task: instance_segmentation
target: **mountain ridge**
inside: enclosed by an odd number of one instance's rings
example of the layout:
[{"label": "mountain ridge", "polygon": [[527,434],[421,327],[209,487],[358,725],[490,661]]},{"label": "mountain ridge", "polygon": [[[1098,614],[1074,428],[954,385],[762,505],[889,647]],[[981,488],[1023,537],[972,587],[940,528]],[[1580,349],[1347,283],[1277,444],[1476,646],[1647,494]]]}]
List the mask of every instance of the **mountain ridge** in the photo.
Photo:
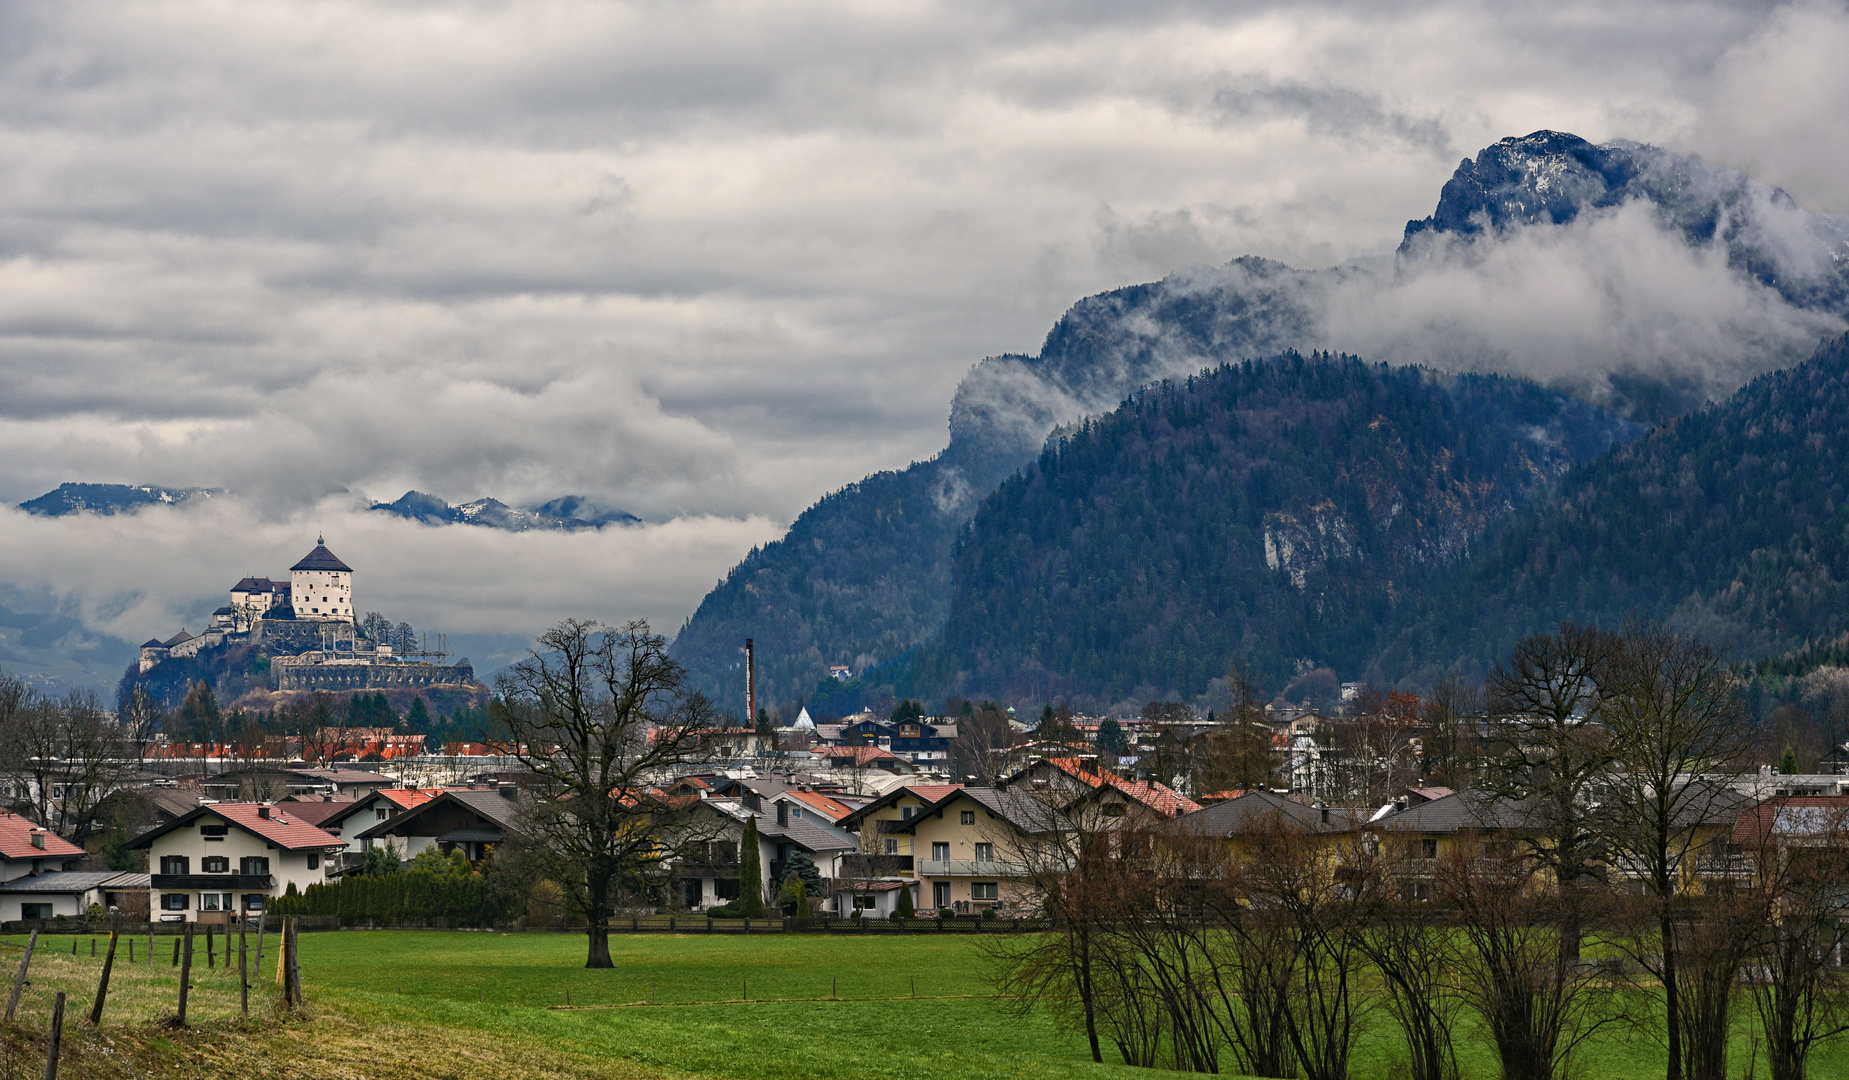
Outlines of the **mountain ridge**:
[{"label": "mountain ridge", "polygon": [[[1800,361],[1820,336],[1849,326],[1849,219],[1805,213],[1784,193],[1740,174],[1642,144],[1615,142],[1599,146],[1566,133],[1543,131],[1499,141],[1458,166],[1429,218],[1408,222],[1390,275],[1352,266],[1306,271],[1252,255],[1088,296],[1071,305],[1050,330],[1037,355],[993,355],[972,366],[950,402],[948,445],[940,455],[830,493],[799,516],[784,539],[755,549],[718,582],[683,626],[673,648],[698,687],[724,702],[742,685],[742,642],[756,638],[761,700],[795,706],[836,663],[860,670],[919,645],[949,616],[951,554],[956,532],[997,484],[1033,460],[1054,430],[1115,408],[1142,386],[1217,365],[1296,349],[1372,353],[1342,341],[1337,311],[1365,313],[1439,266],[1475,266],[1499,243],[1528,229],[1564,229],[1640,205],[1691,249],[1712,250],[1733,270],[1799,312],[1771,333],[1744,325],[1731,364],[1752,373]],[[1594,376],[1562,387],[1645,421],[1668,419],[1704,400],[1720,376],[1645,367],[1616,347]],[[1420,363],[1447,354],[1487,372],[1494,357],[1441,338],[1442,318],[1395,345]],[[862,548],[859,558],[830,548],[831,532]]]}]

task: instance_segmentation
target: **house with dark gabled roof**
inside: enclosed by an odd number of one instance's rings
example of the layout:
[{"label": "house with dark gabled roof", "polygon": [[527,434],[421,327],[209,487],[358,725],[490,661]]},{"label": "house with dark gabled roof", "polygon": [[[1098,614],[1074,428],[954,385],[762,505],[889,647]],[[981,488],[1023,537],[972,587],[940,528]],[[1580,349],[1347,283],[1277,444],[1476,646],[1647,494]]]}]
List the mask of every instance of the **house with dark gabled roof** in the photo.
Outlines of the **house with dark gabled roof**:
[{"label": "house with dark gabled roof", "polygon": [[793,855],[799,851],[809,856],[824,879],[834,880],[843,873],[843,861],[859,848],[856,837],[815,816],[792,816],[792,802],[785,801],[748,806],[742,799],[697,799],[689,803],[690,819],[679,828],[700,840],[684,844],[670,867],[676,900],[687,909],[697,911],[721,905],[739,897],[741,865],[739,850],[747,817],[757,820],[762,894],[770,905],[775,899],[774,885],[781,881]]},{"label": "house with dark gabled roof", "polygon": [[956,789],[899,824],[896,831],[912,836],[915,873],[928,908],[970,912],[993,907],[1019,906],[1029,900],[1028,853],[1034,839],[1057,832],[1066,824],[1056,808],[1046,800],[1022,789],[967,786]]},{"label": "house with dark gabled roof", "polygon": [[314,884],[325,883],[341,840],[291,815],[285,807],[269,803],[208,803],[136,837],[128,846],[149,851],[151,907],[160,921],[223,921],[266,910],[270,901],[293,887],[299,892]]},{"label": "house with dark gabled roof", "polygon": [[403,813],[429,802],[441,793],[441,789],[406,789],[382,788],[350,800],[338,806],[320,822],[320,827],[332,834],[345,840],[347,845],[343,856],[349,862],[357,862],[372,843],[361,836],[366,831]]},{"label": "house with dark gabled roof", "polygon": [[530,797],[513,783],[501,783],[492,788],[448,788],[431,798],[357,832],[355,837],[365,850],[373,846],[387,846],[403,860],[410,860],[425,850],[434,847],[445,854],[458,849],[473,863],[481,860],[491,848],[517,827],[519,817],[531,803]]}]

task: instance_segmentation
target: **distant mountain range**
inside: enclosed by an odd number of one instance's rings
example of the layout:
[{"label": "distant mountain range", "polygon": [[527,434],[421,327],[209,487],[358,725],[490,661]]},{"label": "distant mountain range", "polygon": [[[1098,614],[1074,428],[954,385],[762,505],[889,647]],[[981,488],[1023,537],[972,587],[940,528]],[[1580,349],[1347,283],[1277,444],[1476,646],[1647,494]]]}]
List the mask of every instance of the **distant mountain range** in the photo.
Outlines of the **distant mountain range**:
[{"label": "distant mountain range", "polygon": [[94,513],[106,515],[135,511],[150,505],[172,504],[223,494],[222,489],[206,488],[168,488],[146,485],[63,483],[55,490],[19,504],[20,509],[39,516],[63,516],[80,513]]},{"label": "distant mountain range", "polygon": [[625,512],[598,510],[578,496],[565,496],[529,509],[513,508],[491,497],[453,506],[441,498],[412,490],[391,503],[375,503],[369,509],[388,513],[429,524],[466,524],[512,531],[596,529],[608,525],[640,524],[641,519]]},{"label": "distant mountain range", "polygon": [[[869,477],[823,498],[797,518],[785,538],[751,552],[705,598],[673,643],[697,686],[723,702],[737,698],[745,637],[755,638],[761,699],[790,707],[814,694],[832,664],[878,669],[875,681],[924,693],[993,693],[1030,669],[1039,685],[1107,699],[1102,657],[1119,664],[1137,648],[1168,649],[1170,659],[1140,663],[1148,677],[1128,690],[1156,694],[1199,693],[1199,673],[1222,666],[1254,631],[1272,663],[1301,647],[1300,661],[1343,664],[1351,676],[1392,629],[1427,608],[1414,579],[1433,584],[1428,568],[1478,556],[1496,524],[1547,488],[1505,477],[1424,521],[1462,543],[1443,561],[1374,565],[1346,585],[1391,602],[1304,610],[1297,624],[1233,619],[1202,639],[1189,638],[1191,619],[1146,607],[1239,606],[1250,596],[1127,588],[1112,619],[1178,628],[1130,647],[1098,623],[1105,615],[1026,590],[1064,588],[1051,566],[1093,563],[1060,546],[1081,533],[1125,560],[1118,571],[1203,590],[1203,578],[1169,565],[1193,544],[1228,544],[1223,580],[1285,570],[1260,564],[1265,546],[1247,543],[1267,512],[1303,515],[1311,505],[1268,504],[1260,491],[1191,489],[1188,505],[1210,518],[1242,505],[1258,517],[1223,536],[1162,534],[1174,521],[1156,507],[1140,518],[1125,507],[1165,466],[1188,470],[1191,455],[1218,453],[1206,432],[1129,433],[1147,419],[1111,423],[1144,457],[1108,463],[1099,449],[1093,479],[1117,501],[1088,518],[1077,505],[1087,474],[1040,455],[1049,435],[1111,412],[1145,387],[1253,358],[1330,348],[1367,333],[1366,320],[1436,273],[1469,274],[1532,230],[1565,230],[1639,207],[1660,233],[1697,254],[1691,263],[1719,263],[1761,322],[1728,323],[1707,344],[1722,361],[1677,363],[1675,353],[1639,360],[1635,340],[1576,349],[1579,378],[1557,386],[1604,408],[1602,423],[1664,424],[1760,373],[1797,364],[1849,324],[1849,218],[1804,213],[1785,193],[1737,172],[1632,142],[1595,145],[1568,133],[1540,132],[1499,142],[1459,166],[1430,217],[1408,223],[1392,270],[1383,275],[1356,265],[1305,271],[1251,256],[1084,298],[1063,315],[1036,354],[985,358],[959,384],[951,404],[948,447],[933,459]],[[1508,370],[1497,341],[1458,333],[1443,317],[1409,321],[1384,340],[1394,354],[1469,370]],[[1458,437],[1498,462],[1515,451],[1520,430],[1459,416],[1453,428],[1416,442],[1433,468]],[[1098,640],[1092,653],[1073,643],[1055,664],[1030,643],[984,652],[1003,632],[977,629],[965,597],[1005,628]],[[1016,515],[1056,512],[1048,523],[1013,520],[1002,504],[1051,479],[1004,480],[1037,461],[1075,487],[1012,506]],[[1349,437],[1308,446],[1292,465],[1298,480],[1341,473],[1340,448],[1366,445]],[[1480,654],[1479,638],[1438,640],[1400,637],[1399,662],[1424,662],[1421,647]],[[1427,491],[1407,472],[1388,485],[1428,500],[1467,492],[1434,471]],[[1195,390],[1175,389],[1124,408],[1196,408]],[[1547,475],[1586,459],[1581,449],[1531,463]],[[1222,471],[1222,484],[1251,485],[1271,472]],[[1270,408],[1315,412],[1314,394],[1293,403],[1282,397]],[[1007,615],[1011,605],[1042,613],[1033,626]],[[1310,623],[1340,613],[1341,631]],[[1462,533],[1443,523],[1446,513],[1470,525]],[[1077,620],[1077,627],[1049,627],[1044,619]],[[1090,532],[1137,527],[1128,537]],[[1541,306],[1522,315],[1547,320]]]},{"label": "distant mountain range", "polygon": [[[580,496],[565,496],[531,508],[515,508],[489,497],[454,506],[437,497],[412,490],[393,502],[372,504],[371,509],[430,524],[466,524],[512,531],[597,529],[607,525],[637,525],[642,520],[626,512],[597,509]],[[64,516],[82,513],[113,514],[134,512],[148,506],[173,504],[225,494],[222,488],[166,488],[143,485],[64,483],[51,492],[19,504],[19,508],[38,516]]]}]

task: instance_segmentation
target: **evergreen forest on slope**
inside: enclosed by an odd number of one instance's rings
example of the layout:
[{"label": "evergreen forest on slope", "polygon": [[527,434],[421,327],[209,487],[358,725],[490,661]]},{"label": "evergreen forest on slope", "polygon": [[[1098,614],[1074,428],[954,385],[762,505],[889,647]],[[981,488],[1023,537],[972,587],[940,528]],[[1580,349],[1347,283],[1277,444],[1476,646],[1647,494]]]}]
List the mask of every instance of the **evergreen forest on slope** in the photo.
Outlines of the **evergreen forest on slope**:
[{"label": "evergreen forest on slope", "polygon": [[958,544],[951,611],[944,629],[915,653],[906,683],[916,694],[995,693],[1011,700],[1083,699],[1098,703],[1202,693],[1235,656],[1263,683],[1280,688],[1303,663],[1353,670],[1365,665],[1399,610],[1472,555],[1485,530],[1547,487],[1556,476],[1636,433],[1636,427],[1579,401],[1523,380],[1494,376],[1443,376],[1415,367],[1391,367],[1346,356],[1289,354],[1269,360],[1226,365],[1178,383],[1154,387],[1061,439],[987,499]]}]

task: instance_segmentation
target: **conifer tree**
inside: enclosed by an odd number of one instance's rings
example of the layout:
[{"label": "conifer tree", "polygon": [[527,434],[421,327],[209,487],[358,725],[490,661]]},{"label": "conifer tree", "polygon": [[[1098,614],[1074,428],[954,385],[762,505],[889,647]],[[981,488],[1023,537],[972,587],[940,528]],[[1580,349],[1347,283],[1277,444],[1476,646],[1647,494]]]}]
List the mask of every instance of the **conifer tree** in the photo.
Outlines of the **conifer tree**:
[{"label": "conifer tree", "polygon": [[755,814],[746,818],[740,853],[740,893],[738,905],[741,914],[747,918],[764,918],[766,911],[763,895],[762,876],[757,824]]},{"label": "conifer tree", "polygon": [[895,913],[899,918],[908,919],[915,917],[916,912],[912,896],[911,885],[901,883]]}]

